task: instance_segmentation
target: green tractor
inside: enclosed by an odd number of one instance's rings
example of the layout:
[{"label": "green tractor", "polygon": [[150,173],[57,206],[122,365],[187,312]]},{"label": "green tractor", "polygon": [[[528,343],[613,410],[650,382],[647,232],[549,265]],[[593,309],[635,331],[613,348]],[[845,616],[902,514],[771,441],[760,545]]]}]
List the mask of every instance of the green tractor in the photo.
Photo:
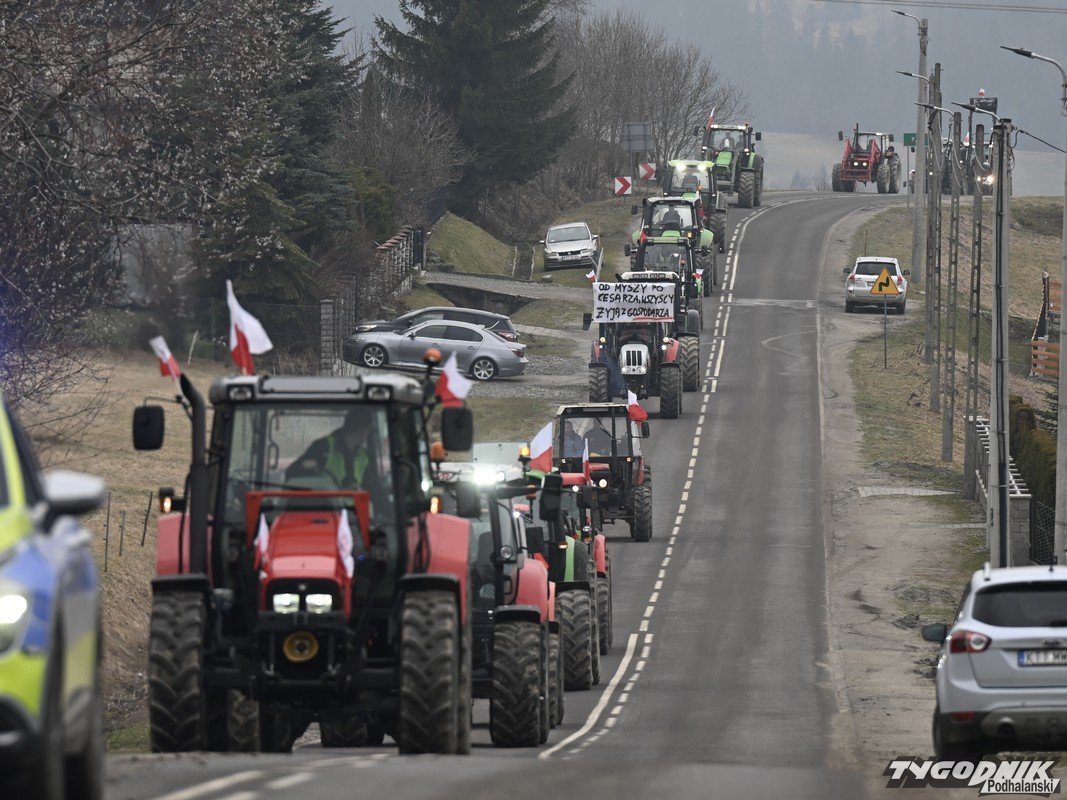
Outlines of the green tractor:
[{"label": "green tractor", "polygon": [[746,123],[738,125],[719,125],[710,122],[702,132],[698,127],[695,132],[701,139],[701,156],[714,163],[713,172],[716,188],[725,195],[735,194],[740,208],[759,207],[762,203],[764,176],[764,164],[762,156],[756,153],[755,143],[761,140],[761,134]]},{"label": "green tractor", "polygon": [[631,244],[635,249],[644,238],[658,238],[666,236],[680,237],[693,230],[697,246],[701,249],[707,248],[709,252],[716,245],[716,237],[711,229],[702,224],[698,198],[686,198],[678,196],[642,198],[642,205],[631,205],[631,215],[642,214],[639,227],[631,234]]},{"label": "green tractor", "polygon": [[667,167],[663,172],[663,192],[665,196],[680,196],[684,199],[698,202],[698,213],[702,225],[711,231],[719,253],[725,253],[727,213],[728,204],[723,194],[718,191],[713,171],[715,165],[714,161],[701,161],[676,159],[668,161]]},{"label": "green tractor", "polygon": [[695,229],[688,229],[679,235],[671,231],[659,236],[639,235],[637,245],[624,245],[624,254],[629,258],[632,272],[675,272],[686,286],[685,296],[690,298],[687,303],[689,309],[695,308],[700,312],[701,330],[703,326],[702,298],[710,296],[718,284],[717,255],[713,249],[698,244],[699,238]]}]

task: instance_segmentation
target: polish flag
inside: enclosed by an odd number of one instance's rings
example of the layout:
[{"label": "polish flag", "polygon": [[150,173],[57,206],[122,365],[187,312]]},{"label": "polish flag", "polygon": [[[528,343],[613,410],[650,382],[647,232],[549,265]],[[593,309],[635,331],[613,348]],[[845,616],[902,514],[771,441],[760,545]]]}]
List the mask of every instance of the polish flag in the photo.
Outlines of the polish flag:
[{"label": "polish flag", "polygon": [[180,380],[181,372],[178,364],[162,336],[158,336],[149,340],[149,344],[159,360],[160,374],[165,377],[171,377],[177,385]]},{"label": "polish flag", "polygon": [[648,414],[640,405],[636,394],[628,390],[627,395],[628,411],[629,419],[634,422],[645,422],[648,418]]},{"label": "polish flag", "polygon": [[264,514],[261,514],[259,524],[256,540],[259,565],[261,566],[265,564],[269,547],[270,531]]},{"label": "polish flag", "polygon": [[232,360],[244,375],[251,375],[254,371],[253,355],[263,354],[271,350],[273,346],[271,341],[260,322],[240,305],[235,296],[231,281],[226,280],[227,301],[230,317],[229,342]]},{"label": "polish flag", "polygon": [[710,128],[714,123],[714,117],[715,109],[713,108],[709,114],[705,126],[706,130]]},{"label": "polish flag", "polygon": [[460,373],[455,353],[452,353],[446,362],[435,386],[435,394],[445,407],[461,407],[474,382]]},{"label": "polish flag", "polygon": [[535,470],[545,473],[551,472],[553,458],[552,443],[553,423],[549,421],[535,436],[530,443],[531,460],[529,466],[529,470]]},{"label": "polish flag", "polygon": [[582,471],[587,481],[591,476],[591,466],[589,456],[589,449],[588,440],[584,439],[584,449],[582,459]]},{"label": "polish flag", "polygon": [[595,283],[596,279],[596,273],[595,269],[591,269],[586,275],[587,279],[592,283]]},{"label": "polish flag", "polygon": [[354,572],[353,541],[353,537],[350,525],[348,521],[348,510],[342,509],[340,513],[340,520],[337,531],[337,541],[338,551],[348,577],[352,579]]}]

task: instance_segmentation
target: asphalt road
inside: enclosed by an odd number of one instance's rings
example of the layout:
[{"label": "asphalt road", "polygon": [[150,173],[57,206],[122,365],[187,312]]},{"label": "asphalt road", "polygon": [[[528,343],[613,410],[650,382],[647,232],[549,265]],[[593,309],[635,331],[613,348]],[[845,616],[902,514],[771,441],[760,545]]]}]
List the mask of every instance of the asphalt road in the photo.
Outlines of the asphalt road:
[{"label": "asphalt road", "polygon": [[654,420],[646,451],[654,470],[654,539],[648,544],[631,543],[622,526],[610,532],[615,594],[615,648],[603,661],[603,683],[592,692],[568,693],[565,721],[541,750],[496,751],[488,745],[487,708],[476,706],[475,752],[470,758],[399,758],[391,748],[333,751],[309,745],[290,756],[120,756],[109,758],[108,798],[178,800],[250,800],[296,793],[311,800],[387,794],[408,798],[556,797],[862,797],[862,776],[835,770],[830,741],[834,716],[839,713],[827,651],[826,542],[817,333],[818,271],[842,266],[821,263],[829,226],[854,209],[886,201],[876,195],[768,193],[760,210],[731,210],[732,245],[723,290],[706,305],[702,355],[706,364],[704,391],[686,394],[681,420]]}]

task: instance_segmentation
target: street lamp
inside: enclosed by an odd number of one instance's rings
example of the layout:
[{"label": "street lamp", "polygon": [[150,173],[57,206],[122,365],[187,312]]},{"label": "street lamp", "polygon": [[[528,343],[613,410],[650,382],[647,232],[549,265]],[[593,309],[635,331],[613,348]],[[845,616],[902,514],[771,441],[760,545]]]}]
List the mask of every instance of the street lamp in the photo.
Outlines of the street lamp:
[{"label": "street lamp", "polygon": [[[1061,332],[1059,357],[1057,411],[1056,505],[1053,553],[1055,557],[1062,552],[1067,540],[1067,343],[1062,335],[1062,312],[1061,308],[1060,327]],[[1053,59],[1024,48],[1000,46],[1004,49],[1021,56],[1051,64],[1059,70],[1062,81],[1061,113],[1067,117],[1067,72],[1060,63]],[[1063,232],[1061,267],[1061,287],[1067,287],[1067,157],[1065,157]]]},{"label": "street lamp", "polygon": [[[921,279],[922,275],[920,268],[923,245],[923,228],[922,221],[925,215],[926,185],[927,179],[926,142],[922,126],[922,111],[917,109],[916,126],[916,170],[912,182],[915,188],[915,202],[913,210],[912,272],[917,282]],[[928,20],[896,9],[891,9],[894,14],[914,20],[917,24],[919,40],[919,53],[918,74],[904,73],[912,77],[920,78],[917,100],[921,103],[925,101],[930,87],[927,72]],[[930,350],[929,325],[927,326],[924,345],[924,355],[929,358]],[[919,181],[915,185],[915,177]]]}]

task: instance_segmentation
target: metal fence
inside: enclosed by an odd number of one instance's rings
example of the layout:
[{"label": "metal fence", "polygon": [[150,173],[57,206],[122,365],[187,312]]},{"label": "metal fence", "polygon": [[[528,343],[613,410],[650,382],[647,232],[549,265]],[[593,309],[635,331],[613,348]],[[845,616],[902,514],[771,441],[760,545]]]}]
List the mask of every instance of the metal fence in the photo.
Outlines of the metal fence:
[{"label": "metal fence", "polygon": [[1030,559],[1032,563],[1043,565],[1051,564],[1054,553],[1054,531],[1055,509],[1031,498],[1029,527],[1030,547]]}]

